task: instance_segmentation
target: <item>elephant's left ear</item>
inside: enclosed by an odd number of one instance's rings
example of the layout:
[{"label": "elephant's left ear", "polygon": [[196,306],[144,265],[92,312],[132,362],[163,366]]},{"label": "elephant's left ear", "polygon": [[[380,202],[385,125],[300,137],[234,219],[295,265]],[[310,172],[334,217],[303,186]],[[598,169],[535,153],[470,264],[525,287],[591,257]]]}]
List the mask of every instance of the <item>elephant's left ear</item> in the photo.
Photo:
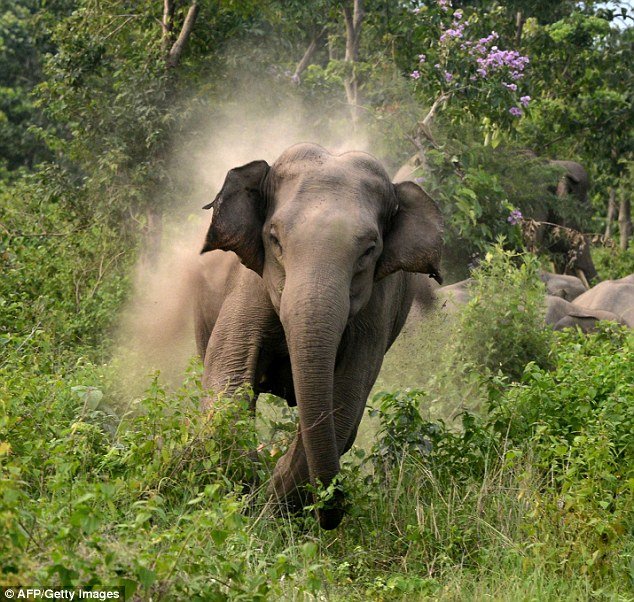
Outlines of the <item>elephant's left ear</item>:
[{"label": "elephant's left ear", "polygon": [[235,252],[245,266],[262,275],[264,260],[264,250],[262,240],[262,230],[266,205],[263,192],[263,184],[270,168],[266,161],[255,161],[243,166],[230,170],[220,191],[212,203],[206,205],[203,209],[213,208],[213,216],[201,253],[219,249]]},{"label": "elephant's left ear", "polygon": [[377,263],[374,280],[379,280],[388,275],[400,270],[411,272],[427,273],[441,284],[440,268],[443,228],[443,217],[437,205],[417,184],[408,181],[394,185],[398,204],[398,209],[384,238],[383,252]]}]

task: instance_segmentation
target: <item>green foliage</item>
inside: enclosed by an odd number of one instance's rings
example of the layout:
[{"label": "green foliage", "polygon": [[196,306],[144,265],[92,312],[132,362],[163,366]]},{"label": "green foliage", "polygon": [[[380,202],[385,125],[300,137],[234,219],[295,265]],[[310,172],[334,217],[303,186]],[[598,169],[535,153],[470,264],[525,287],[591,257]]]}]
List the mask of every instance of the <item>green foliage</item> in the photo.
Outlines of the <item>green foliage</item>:
[{"label": "green foliage", "polygon": [[[557,183],[561,172],[523,147],[510,143],[501,143],[494,148],[477,140],[477,131],[463,127],[461,141],[452,143],[445,152],[429,151],[426,155],[426,163],[414,172],[412,176],[421,178],[423,187],[439,201],[445,220],[445,261],[451,266],[465,266],[477,257],[482,257],[489,246],[500,237],[504,237],[507,247],[520,251],[524,246],[520,226],[508,220],[512,211],[519,210],[523,216],[544,219],[550,207],[556,207],[558,214],[565,213],[565,209],[549,189]],[[579,208],[573,206],[570,210],[578,217]],[[458,156],[460,160],[459,173],[455,172]]]},{"label": "green foliage", "polygon": [[[453,501],[453,517],[436,511],[433,519],[455,523],[444,525],[446,539],[476,495],[471,488],[478,485],[481,495],[495,497],[510,522],[492,519],[507,535],[507,544],[520,535],[531,542],[522,555],[524,564],[540,562],[557,564],[564,572],[589,574],[596,582],[616,570],[624,580],[628,569],[628,528],[632,523],[632,480],[634,476],[634,449],[631,434],[634,424],[634,395],[630,386],[634,379],[633,338],[629,330],[609,324],[590,337],[577,332],[558,333],[552,343],[555,362],[552,372],[529,362],[521,382],[510,386],[497,376],[489,382],[490,398],[485,412],[479,416],[465,415],[460,432],[449,431],[443,422],[428,422],[414,414],[423,397],[418,391],[378,395],[374,402],[380,402],[378,439],[369,458],[389,486],[406,490],[398,503],[406,506],[411,484],[417,482],[416,498],[418,504],[436,499],[436,492],[452,488]],[[462,525],[454,547],[444,538],[443,554],[461,554],[464,562],[483,562],[484,549],[476,543],[482,536],[477,521]],[[434,544],[420,519],[416,527],[407,531],[427,553]],[[518,492],[514,499],[504,498],[502,483]],[[393,454],[400,462],[388,464],[383,460]],[[426,443],[424,454],[417,447],[421,441]],[[478,521],[487,510],[481,510]]]},{"label": "green foliage", "polygon": [[[271,516],[264,491],[273,466],[296,431],[295,416],[285,406],[280,416],[250,418],[248,391],[216,402],[212,413],[201,412],[200,366],[193,367],[184,386],[172,392],[153,377],[140,397],[127,392],[108,363],[111,331],[129,288],[137,243],[147,226],[145,214],[184,197],[178,181],[200,177],[189,164],[180,174],[170,167],[173,145],[188,159],[206,142],[201,124],[241,110],[243,97],[254,97],[264,113],[291,100],[320,132],[351,131],[342,83],[354,67],[344,61],[345,33],[340,6],[331,3],[199,1],[199,19],[177,70],[166,70],[160,2],[115,0],[0,1],[0,170],[12,180],[0,193],[0,585],[23,583],[124,585],[129,598],[225,600],[306,599],[361,600],[630,599],[632,554],[632,340],[628,332],[612,327],[586,338],[574,333],[554,335],[542,327],[541,287],[534,258],[495,248],[474,274],[474,299],[454,329],[439,317],[418,351],[429,357],[408,392],[385,386],[372,402],[379,429],[371,444],[344,457],[341,478],[316,494],[315,507],[325,507],[344,493],[349,509],[343,528],[331,533],[320,532],[311,513],[283,518]],[[631,161],[631,29],[609,27],[610,9],[571,2],[456,2],[470,19],[473,35],[500,32],[499,48],[514,48],[517,35],[531,62],[524,84],[533,101],[519,124],[508,116],[509,94],[492,87],[456,91],[428,128],[432,174],[420,174],[444,208],[449,246],[464,264],[502,235],[506,246],[519,248],[519,229],[507,221],[511,209],[531,216],[549,201],[542,186],[553,174],[521,150],[528,145],[542,155],[581,159],[594,174],[596,206],[601,215],[608,185],[627,195],[632,181],[624,176]],[[362,102],[360,133],[392,168],[415,150],[408,141],[438,93],[449,90],[434,62],[467,78],[463,63],[436,44],[444,17],[441,6],[383,3],[366,4],[357,70]],[[618,277],[634,271],[630,254],[600,249],[595,255],[603,277]],[[327,25],[328,36],[297,84],[289,78],[311,39]],[[412,85],[410,74],[420,53],[427,53],[427,73]],[[442,408],[445,422],[424,418],[429,406]],[[176,27],[183,23],[188,3],[177,3]],[[516,11],[528,18],[522,33],[516,27]]]},{"label": "green foliage", "polygon": [[634,274],[634,249],[630,248],[624,251],[617,247],[600,247],[593,249],[592,256],[598,272],[601,279],[619,279]]},{"label": "green foliage", "polygon": [[[68,201],[64,203],[51,190],[53,182],[42,177],[32,177],[18,182],[0,193],[0,205],[3,215],[0,234],[0,268],[3,275],[0,286],[0,333],[5,349],[22,349],[26,359],[33,353],[65,349],[77,345],[101,347],[116,318],[115,314],[128,291],[129,270],[133,256],[129,244],[113,229],[97,221],[83,221],[73,210]],[[59,192],[81,198],[81,193],[66,189]],[[47,361],[54,356],[44,353],[40,359]]]},{"label": "green foliage", "polygon": [[545,306],[544,301],[544,286],[539,277],[539,263],[533,255],[505,251],[500,244],[490,250],[473,274],[473,282],[470,286],[471,299],[461,316],[454,363],[472,366],[485,375],[499,372],[515,380],[519,380],[527,363],[532,361],[545,368],[551,364],[549,353],[550,331],[544,327]]},{"label": "green foliage", "polygon": [[50,36],[50,25],[53,20],[67,14],[72,8],[73,0],[59,0],[47,3],[45,7],[32,0],[1,0],[0,5],[0,175],[5,168],[10,176],[21,168],[32,168],[38,163],[50,157],[50,153],[40,138],[34,134],[33,125],[47,130],[50,126],[36,107],[30,94],[35,86],[42,80],[42,65],[45,54],[53,51]]}]

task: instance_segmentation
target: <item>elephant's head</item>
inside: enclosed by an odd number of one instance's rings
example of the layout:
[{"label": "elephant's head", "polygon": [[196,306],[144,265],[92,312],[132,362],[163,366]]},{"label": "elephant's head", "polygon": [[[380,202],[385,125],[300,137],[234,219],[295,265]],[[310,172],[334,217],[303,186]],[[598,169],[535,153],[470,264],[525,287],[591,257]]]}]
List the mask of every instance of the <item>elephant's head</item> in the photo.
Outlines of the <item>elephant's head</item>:
[{"label": "elephant's head", "polygon": [[549,163],[563,171],[555,191],[556,195],[561,198],[570,195],[583,204],[587,203],[587,197],[589,186],[589,177],[584,167],[579,163],[572,161],[564,161],[554,160]]},{"label": "elephant's head", "polygon": [[[315,144],[301,144],[289,148],[271,167],[264,161],[256,161],[229,171],[221,191],[210,205],[214,213],[202,252],[218,249],[235,252],[245,266],[261,276],[285,331],[292,369],[303,443],[307,457],[311,482],[327,485],[339,470],[339,457],[333,417],[333,377],[338,346],[347,324],[369,301],[378,282],[399,270],[426,273],[438,279],[442,232],[442,219],[439,209],[420,187],[410,182],[392,184],[382,166],[369,154],[353,152],[335,156]],[[321,512],[321,526],[331,527],[339,521]]]}]

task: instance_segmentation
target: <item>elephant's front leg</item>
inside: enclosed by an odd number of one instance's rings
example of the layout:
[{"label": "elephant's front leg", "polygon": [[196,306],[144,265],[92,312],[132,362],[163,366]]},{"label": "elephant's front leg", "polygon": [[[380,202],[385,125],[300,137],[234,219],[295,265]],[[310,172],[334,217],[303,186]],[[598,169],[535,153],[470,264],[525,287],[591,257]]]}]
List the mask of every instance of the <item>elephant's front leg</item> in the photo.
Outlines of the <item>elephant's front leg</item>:
[{"label": "elephant's front leg", "polygon": [[[256,282],[256,285],[237,287],[225,300],[208,343],[204,361],[203,388],[209,393],[204,402],[205,407],[213,407],[213,400],[219,395],[233,395],[240,387],[248,386],[257,394],[258,378],[262,371],[262,363],[265,359],[267,349],[275,347],[278,341],[283,339],[283,330],[266,294],[262,287]],[[251,400],[252,410],[255,410],[255,395]]]}]

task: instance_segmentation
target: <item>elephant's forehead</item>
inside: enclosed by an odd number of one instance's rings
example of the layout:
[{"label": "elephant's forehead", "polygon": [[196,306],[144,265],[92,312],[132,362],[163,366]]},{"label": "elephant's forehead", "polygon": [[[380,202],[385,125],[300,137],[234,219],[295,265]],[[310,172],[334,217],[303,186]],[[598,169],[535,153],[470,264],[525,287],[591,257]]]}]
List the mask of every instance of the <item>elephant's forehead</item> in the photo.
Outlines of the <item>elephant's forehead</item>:
[{"label": "elephant's forehead", "polygon": [[372,237],[378,230],[377,212],[369,210],[360,203],[332,203],[319,195],[314,195],[309,198],[300,195],[281,205],[272,215],[271,222],[285,234],[294,233],[301,236],[309,236],[313,238],[331,238],[339,240],[356,240],[362,238]]},{"label": "elephant's forehead", "polygon": [[339,206],[344,205],[349,208],[356,206],[380,209],[395,202],[393,187],[389,181],[372,172],[342,164],[335,164],[310,168],[294,174],[290,177],[278,178],[276,184],[276,199],[279,204],[292,204],[300,206],[317,202],[326,206]]}]

